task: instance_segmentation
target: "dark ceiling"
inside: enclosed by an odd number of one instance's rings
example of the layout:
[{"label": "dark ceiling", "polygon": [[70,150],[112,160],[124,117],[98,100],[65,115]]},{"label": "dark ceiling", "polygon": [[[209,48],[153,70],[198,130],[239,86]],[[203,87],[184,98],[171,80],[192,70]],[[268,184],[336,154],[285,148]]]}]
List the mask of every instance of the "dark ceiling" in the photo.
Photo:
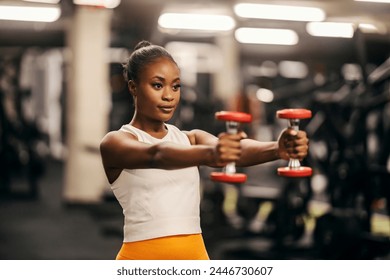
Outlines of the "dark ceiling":
[{"label": "dark ceiling", "polygon": [[[251,2],[291,4],[323,7],[327,15],[327,20],[348,21],[360,19],[378,22],[387,26],[387,34],[359,34],[351,39],[320,38],[311,36],[306,33],[304,23],[299,23],[287,21],[243,20],[236,17],[237,26],[292,28],[297,31],[300,38],[299,44],[292,46],[240,45],[240,49],[243,60],[284,59],[298,59],[308,61],[324,61],[338,63],[364,59],[370,62],[379,63],[387,58],[390,54],[390,4],[379,4],[356,2],[352,0],[306,1],[255,1]],[[232,7],[238,1],[228,0],[122,0],[120,5],[113,10],[111,47],[132,48],[139,39],[149,39],[155,43],[162,44],[170,40],[199,41],[212,42],[214,37],[210,35],[201,37],[184,34],[169,35],[159,32],[157,28],[157,21],[162,10],[168,6],[173,7],[187,8],[202,7],[223,6],[232,12]],[[66,45],[66,29],[76,8],[71,0],[62,0],[60,4],[62,8],[62,16],[56,23],[32,23],[5,21],[0,21],[0,47],[27,47],[31,46],[46,47],[62,47]]]}]

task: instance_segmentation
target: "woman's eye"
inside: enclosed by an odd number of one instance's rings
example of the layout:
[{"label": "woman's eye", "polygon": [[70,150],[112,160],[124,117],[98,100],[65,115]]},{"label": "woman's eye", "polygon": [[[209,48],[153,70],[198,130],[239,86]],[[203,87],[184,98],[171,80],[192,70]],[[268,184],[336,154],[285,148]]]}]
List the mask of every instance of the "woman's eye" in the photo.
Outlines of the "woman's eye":
[{"label": "woman's eye", "polygon": [[181,87],[181,85],[179,84],[175,85],[173,87],[174,90],[179,90]]},{"label": "woman's eye", "polygon": [[154,82],[153,87],[157,89],[161,89],[162,88],[162,84],[160,83],[155,83]]}]

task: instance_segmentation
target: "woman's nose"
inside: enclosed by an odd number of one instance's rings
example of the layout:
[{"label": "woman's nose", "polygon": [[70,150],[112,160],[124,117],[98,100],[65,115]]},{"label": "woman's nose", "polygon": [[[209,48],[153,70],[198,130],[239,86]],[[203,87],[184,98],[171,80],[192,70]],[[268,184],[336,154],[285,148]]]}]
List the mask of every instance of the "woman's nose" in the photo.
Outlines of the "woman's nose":
[{"label": "woman's nose", "polygon": [[172,90],[168,88],[167,87],[164,91],[163,96],[162,95],[163,100],[167,100],[170,101],[174,99],[174,96]]}]

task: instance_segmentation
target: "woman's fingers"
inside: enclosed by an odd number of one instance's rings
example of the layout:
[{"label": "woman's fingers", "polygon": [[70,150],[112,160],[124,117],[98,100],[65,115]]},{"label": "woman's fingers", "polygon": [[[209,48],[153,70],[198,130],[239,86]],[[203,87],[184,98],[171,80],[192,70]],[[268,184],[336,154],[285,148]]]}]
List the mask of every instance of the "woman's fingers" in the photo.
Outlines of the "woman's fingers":
[{"label": "woman's fingers", "polygon": [[309,145],[309,141],[305,131],[295,131],[291,129],[287,129],[282,132],[280,139],[280,153],[281,157],[286,159],[291,158],[295,159],[302,160],[307,156]]},{"label": "woman's fingers", "polygon": [[236,134],[221,133],[219,136],[219,140],[217,144],[216,150],[217,150],[218,161],[225,164],[231,162],[236,161],[240,158],[241,154],[241,146],[240,141],[248,136],[243,132],[240,132]]}]

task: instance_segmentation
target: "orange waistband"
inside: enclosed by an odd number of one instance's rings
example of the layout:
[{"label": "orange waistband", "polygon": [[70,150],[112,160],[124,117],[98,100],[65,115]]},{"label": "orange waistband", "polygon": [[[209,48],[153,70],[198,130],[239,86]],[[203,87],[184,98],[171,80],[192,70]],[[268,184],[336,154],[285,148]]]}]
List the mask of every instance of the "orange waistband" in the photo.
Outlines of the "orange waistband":
[{"label": "orange waistband", "polygon": [[209,258],[204,243],[203,238],[201,234],[192,234],[188,235],[180,235],[170,236],[134,242],[124,242],[116,258],[118,260],[192,260],[208,260]]}]

